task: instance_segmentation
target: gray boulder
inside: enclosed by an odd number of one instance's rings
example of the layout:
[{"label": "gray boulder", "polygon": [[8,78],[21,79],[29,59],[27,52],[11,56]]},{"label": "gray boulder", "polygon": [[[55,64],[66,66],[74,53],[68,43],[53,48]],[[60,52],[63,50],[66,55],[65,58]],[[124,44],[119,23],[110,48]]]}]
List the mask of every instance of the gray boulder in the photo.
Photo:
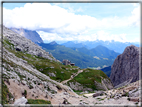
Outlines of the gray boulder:
[{"label": "gray boulder", "polygon": [[14,105],[26,104],[27,103],[27,99],[24,97],[22,97],[18,99],[14,102]]},{"label": "gray boulder", "polygon": [[93,97],[95,97],[100,96],[104,94],[104,92],[103,91],[99,91],[95,93],[94,92]]}]

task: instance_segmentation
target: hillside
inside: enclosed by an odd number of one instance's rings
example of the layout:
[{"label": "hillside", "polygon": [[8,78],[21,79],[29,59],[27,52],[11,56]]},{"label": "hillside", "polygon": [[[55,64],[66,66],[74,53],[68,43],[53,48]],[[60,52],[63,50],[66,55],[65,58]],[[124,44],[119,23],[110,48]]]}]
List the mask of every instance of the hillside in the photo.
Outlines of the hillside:
[{"label": "hillside", "polygon": [[72,49],[61,45],[55,44],[57,45],[52,45],[49,43],[50,44],[42,43],[38,43],[38,45],[42,47],[42,48],[48,52],[52,53],[52,54],[54,57],[62,62],[64,60],[62,59],[67,59],[71,61],[73,63],[75,63],[75,65],[81,68],[85,68],[90,67],[95,68],[93,67],[97,68],[98,67],[103,68],[105,66],[109,66],[113,63],[114,59],[111,58],[113,58],[117,55],[118,55],[116,52],[115,56],[107,58],[103,57],[95,58],[98,57],[93,54],[93,56],[91,56],[85,53],[89,53],[89,50],[86,49],[84,53],[83,52],[78,50],[79,49]]},{"label": "hillside", "polygon": [[100,58],[105,58],[113,60],[120,54],[116,52],[115,52],[112,50],[110,50],[104,46],[100,45],[98,45],[98,46],[92,49],[90,49],[90,50],[84,47],[80,48],[71,48],[74,50],[81,52],[90,56],[96,56]]},{"label": "hillside", "polygon": [[91,69],[87,68],[89,69],[84,69],[84,71],[79,74],[71,80],[66,83],[70,86],[70,87],[76,91],[83,91],[81,90],[85,91],[89,91],[92,92],[94,90],[108,90],[113,88],[112,84],[111,83],[105,73],[100,70],[95,70]]}]

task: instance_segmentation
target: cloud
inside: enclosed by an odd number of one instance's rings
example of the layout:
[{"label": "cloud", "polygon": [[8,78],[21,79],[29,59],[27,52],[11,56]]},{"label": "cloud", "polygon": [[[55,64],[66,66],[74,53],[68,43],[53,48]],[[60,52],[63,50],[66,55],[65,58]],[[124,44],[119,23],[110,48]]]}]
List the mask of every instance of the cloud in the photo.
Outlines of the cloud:
[{"label": "cloud", "polygon": [[[23,28],[31,30],[38,30],[41,35],[44,41],[48,39],[53,40],[75,40],[73,39],[80,40],[94,40],[98,38],[99,39],[106,40],[109,38],[114,39],[114,37],[118,39],[116,40],[124,41],[125,38],[122,38],[126,35],[124,33],[120,34],[115,34],[107,33],[106,31],[108,30],[124,28],[130,26],[139,26],[140,24],[140,6],[135,7],[131,14],[131,16],[121,17],[116,16],[114,17],[105,17],[101,19],[97,19],[97,18],[86,15],[77,15],[72,12],[76,11],[71,8],[70,7],[70,11],[67,9],[62,8],[58,6],[59,4],[52,5],[47,3],[28,3],[21,7],[15,8],[11,10],[3,8],[3,22],[6,27],[10,27]],[[97,32],[98,33],[93,33],[89,35],[87,35],[90,30],[96,30]],[[79,7],[77,11],[83,11],[81,7]],[[109,36],[111,35],[112,37]]]},{"label": "cloud", "polygon": [[[51,41],[49,42],[54,41],[76,41],[74,40],[83,41],[87,41],[85,40],[91,41],[100,40],[107,41],[105,40],[109,41],[113,40],[123,42],[128,42],[128,40],[126,38],[126,34],[111,34],[107,32],[103,31],[99,31],[96,33],[89,35],[77,35],[79,36],[74,35],[70,36],[71,35],[62,35],[55,33],[49,33],[42,31],[38,31],[38,32],[42,38],[46,41]],[[132,41],[133,42],[136,40]]]},{"label": "cloud", "polygon": [[134,9],[131,13],[132,13],[132,17],[131,15],[128,19],[131,23],[129,24],[136,26],[140,26],[140,6],[139,6],[135,8]]}]

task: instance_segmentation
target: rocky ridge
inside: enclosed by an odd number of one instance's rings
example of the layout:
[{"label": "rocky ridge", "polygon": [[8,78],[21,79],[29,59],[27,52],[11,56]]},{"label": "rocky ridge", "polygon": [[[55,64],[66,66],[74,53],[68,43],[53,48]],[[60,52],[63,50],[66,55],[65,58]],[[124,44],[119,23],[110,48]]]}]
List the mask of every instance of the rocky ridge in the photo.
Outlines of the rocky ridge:
[{"label": "rocky ridge", "polygon": [[[34,55],[41,57],[43,57],[51,60],[55,60],[57,61],[54,57],[40,47],[34,43],[30,40],[25,38],[25,37],[18,34],[3,26],[3,37],[8,39],[9,42],[13,44],[14,44],[14,49],[16,49],[18,51],[26,52],[26,53]],[[1,26],[0,28],[0,35],[1,33]]]},{"label": "rocky ridge", "polygon": [[111,68],[111,73],[110,78],[114,86],[116,86],[128,80],[131,80],[130,83],[134,82],[138,80],[139,80],[139,48],[133,45],[127,47],[126,48],[123,53],[118,56],[117,57],[114,62]]},{"label": "rocky ridge", "polygon": [[10,28],[11,30],[25,37],[35,43],[43,43],[43,41],[40,36],[36,31],[29,30],[21,28],[20,29],[16,28]]}]

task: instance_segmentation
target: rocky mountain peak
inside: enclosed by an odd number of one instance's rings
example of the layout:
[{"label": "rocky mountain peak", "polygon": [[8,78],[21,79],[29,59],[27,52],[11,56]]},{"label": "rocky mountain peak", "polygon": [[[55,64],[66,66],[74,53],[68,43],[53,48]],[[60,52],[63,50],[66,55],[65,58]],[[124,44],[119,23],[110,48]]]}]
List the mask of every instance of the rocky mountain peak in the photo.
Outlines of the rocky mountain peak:
[{"label": "rocky mountain peak", "polygon": [[35,31],[25,29],[21,28],[10,28],[11,30],[21,35],[22,36],[23,36],[35,43],[43,43],[43,41],[39,34]]},{"label": "rocky mountain peak", "polygon": [[53,41],[48,44],[52,45],[59,45],[55,42],[57,41]]},{"label": "rocky mountain peak", "polygon": [[[123,53],[118,56],[117,57],[114,62],[111,68],[111,73],[110,78],[114,86],[116,86],[124,82],[128,81],[131,83],[136,81],[139,80],[139,48],[133,45],[126,47]],[[130,79],[132,81],[129,81]]]}]

